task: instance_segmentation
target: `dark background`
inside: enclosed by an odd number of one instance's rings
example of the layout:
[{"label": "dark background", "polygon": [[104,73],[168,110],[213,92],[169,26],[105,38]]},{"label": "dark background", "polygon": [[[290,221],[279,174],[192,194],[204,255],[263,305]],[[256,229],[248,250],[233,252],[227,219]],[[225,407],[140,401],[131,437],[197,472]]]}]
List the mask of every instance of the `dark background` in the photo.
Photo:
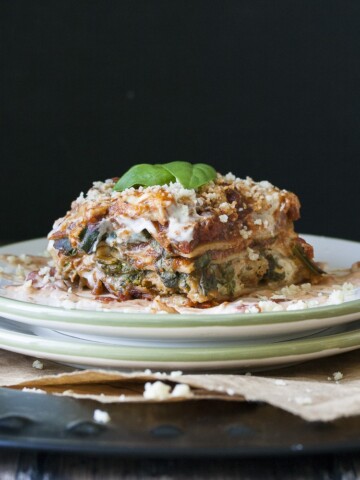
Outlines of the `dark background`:
[{"label": "dark background", "polygon": [[300,231],[360,240],[359,202],[360,154],[360,1],[324,0],[170,1],[72,1],[4,0],[0,2],[1,161],[0,196],[1,213],[0,240],[19,240],[46,235],[56,217],[63,215],[80,191],[87,191],[92,181],[120,175],[133,163],[157,163],[179,160],[210,163],[223,173],[230,170],[242,177],[249,175],[257,180],[266,179],[299,195],[302,203],[302,219],[296,228]]}]

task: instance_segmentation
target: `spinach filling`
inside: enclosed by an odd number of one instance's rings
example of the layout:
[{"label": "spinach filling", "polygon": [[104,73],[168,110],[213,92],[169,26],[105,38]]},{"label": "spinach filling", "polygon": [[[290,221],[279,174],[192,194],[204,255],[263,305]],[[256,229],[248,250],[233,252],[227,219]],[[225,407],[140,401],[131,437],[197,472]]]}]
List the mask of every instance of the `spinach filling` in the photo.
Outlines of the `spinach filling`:
[{"label": "spinach filling", "polygon": [[79,249],[85,252],[86,253],[90,253],[92,250],[96,242],[99,238],[100,233],[98,225],[88,225],[80,232],[79,237],[80,241],[79,245]]},{"label": "spinach filling", "polygon": [[264,276],[263,275],[263,280],[274,281],[280,281],[284,280],[285,276],[285,273],[282,268],[272,254],[266,254],[264,255],[268,263],[268,269]]},{"label": "spinach filling", "polygon": [[155,263],[155,267],[156,271],[165,287],[178,291],[182,288],[188,289],[186,280],[189,276],[187,274],[173,271],[171,258],[165,250],[156,241],[152,241],[152,245],[155,250],[159,255]]},{"label": "spinach filling", "polygon": [[231,261],[224,264],[213,264],[209,263],[203,268],[199,272],[200,275],[199,284],[201,291],[204,295],[208,295],[212,291],[216,290],[220,287],[225,288],[227,294],[230,298],[234,295],[235,287],[235,275],[234,268]]}]

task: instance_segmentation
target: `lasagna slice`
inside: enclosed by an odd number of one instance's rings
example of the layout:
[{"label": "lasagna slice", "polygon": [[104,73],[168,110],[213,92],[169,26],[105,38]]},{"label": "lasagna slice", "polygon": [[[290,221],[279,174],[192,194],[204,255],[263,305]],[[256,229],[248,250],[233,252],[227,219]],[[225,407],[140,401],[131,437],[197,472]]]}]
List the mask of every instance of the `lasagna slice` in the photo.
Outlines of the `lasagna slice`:
[{"label": "lasagna slice", "polygon": [[120,192],[113,189],[118,178],[95,183],[86,195],[81,194],[71,205],[71,209],[65,216],[56,221],[49,235],[49,250],[55,262],[57,273],[66,281],[91,289],[95,296],[109,291],[121,301],[136,298],[152,299],[157,296],[180,296],[185,304],[207,306],[236,299],[258,287],[277,288],[282,285],[311,281],[320,273],[312,261],[313,249],[294,232],[293,223],[299,216],[299,200],[293,193],[276,188],[267,181],[255,182],[250,178],[240,179],[231,174],[223,175],[217,174],[217,178],[196,189],[185,189],[180,183],[158,186],[130,188]]}]

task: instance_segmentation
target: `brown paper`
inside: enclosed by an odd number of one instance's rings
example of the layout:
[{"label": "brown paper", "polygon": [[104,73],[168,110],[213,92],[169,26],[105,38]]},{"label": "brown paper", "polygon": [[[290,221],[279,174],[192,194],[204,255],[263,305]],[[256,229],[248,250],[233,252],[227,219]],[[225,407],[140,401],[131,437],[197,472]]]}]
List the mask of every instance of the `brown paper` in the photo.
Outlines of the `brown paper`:
[{"label": "brown paper", "polygon": [[70,396],[76,398],[89,398],[104,403],[158,401],[145,399],[143,395],[145,383],[159,381],[168,384],[173,388],[177,384],[188,384],[191,388],[190,396],[173,398],[170,394],[164,401],[195,401],[199,399],[219,399],[237,401],[263,401],[297,415],[309,421],[329,421],[342,417],[360,414],[360,350],[340,355],[285,368],[248,375],[232,374],[174,374],[158,372],[144,372],[124,373],[113,370],[79,370],[41,359],[44,369],[37,369],[32,366],[34,358],[0,350],[0,385],[16,389]]}]

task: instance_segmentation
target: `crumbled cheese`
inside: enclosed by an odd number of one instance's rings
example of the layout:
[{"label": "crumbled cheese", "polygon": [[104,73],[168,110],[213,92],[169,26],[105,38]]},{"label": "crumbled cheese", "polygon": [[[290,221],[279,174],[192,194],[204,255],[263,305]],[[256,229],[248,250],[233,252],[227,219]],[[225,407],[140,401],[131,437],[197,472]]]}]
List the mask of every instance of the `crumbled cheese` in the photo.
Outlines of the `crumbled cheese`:
[{"label": "crumbled cheese", "polygon": [[50,268],[47,266],[45,266],[41,268],[38,272],[38,273],[40,276],[44,276],[50,273]]},{"label": "crumbled cheese", "polygon": [[280,293],[281,294],[286,296],[287,297],[295,296],[301,293],[301,289],[299,286],[292,284],[291,285],[281,288]]},{"label": "crumbled cheese", "polygon": [[183,187],[181,183],[177,182],[172,182],[168,185],[166,185],[162,186],[162,189],[169,192],[175,199],[176,203],[177,202],[181,199],[187,198],[192,204],[195,204],[196,200],[196,194],[194,189],[187,189]]},{"label": "crumbled cheese", "polygon": [[163,400],[169,397],[169,395],[171,388],[170,386],[160,381],[157,381],[153,383],[147,382],[145,385],[145,389],[143,393],[144,398],[148,399],[157,400]]},{"label": "crumbled cheese", "polygon": [[319,302],[316,300],[310,299],[312,300],[309,300],[305,302],[308,308],[311,308],[319,305]]},{"label": "crumbled cheese", "polygon": [[11,264],[15,264],[17,261],[17,257],[13,255],[8,255],[6,258],[7,262]]},{"label": "crumbled cheese", "polygon": [[93,187],[99,190],[102,190],[103,186],[103,182],[99,181],[94,181],[93,183]]},{"label": "crumbled cheese", "polygon": [[223,223],[227,223],[228,221],[228,216],[225,214],[223,214],[219,216],[219,220]]},{"label": "crumbled cheese", "polygon": [[85,199],[84,194],[82,191],[75,201],[76,203],[81,204],[85,202]]},{"label": "crumbled cheese", "polygon": [[22,391],[25,392],[35,393],[39,393],[41,394],[46,393],[46,391],[41,389],[35,388],[24,387],[23,389],[22,387]]},{"label": "crumbled cheese", "polygon": [[236,395],[235,394],[235,393],[234,389],[230,388],[229,387],[226,391],[226,393],[230,396]]},{"label": "crumbled cheese", "polygon": [[286,310],[288,311],[297,310],[302,310],[308,308],[308,306],[304,301],[300,300],[299,301],[292,303],[291,304],[287,306]]},{"label": "crumbled cheese", "polygon": [[181,371],[172,371],[170,374],[171,377],[178,377],[182,375],[184,373]]},{"label": "crumbled cheese", "polygon": [[259,313],[260,311],[259,307],[255,305],[250,305],[245,309],[245,313]]},{"label": "crumbled cheese", "polygon": [[211,192],[209,192],[204,194],[205,198],[207,198],[209,200],[213,200],[217,199],[217,193]]},{"label": "crumbled cheese", "polygon": [[257,218],[259,219],[255,219],[254,222],[255,225],[261,225],[263,223],[262,220],[263,219]]},{"label": "crumbled cheese", "polygon": [[100,410],[101,409],[95,409],[93,415],[94,421],[101,424],[105,424],[110,422],[111,418],[108,412]]},{"label": "crumbled cheese", "polygon": [[267,189],[271,189],[275,187],[268,181],[266,180],[262,180],[264,181],[260,181],[259,184],[262,187]]},{"label": "crumbled cheese", "polygon": [[32,286],[32,280],[30,279],[26,281],[23,285],[23,287],[27,288],[31,288]]},{"label": "crumbled cheese", "polygon": [[335,372],[332,375],[334,380],[337,381],[341,380],[342,379],[344,375],[339,371]]},{"label": "crumbled cheese", "polygon": [[151,375],[152,373],[151,369],[147,369],[143,372],[147,375]]},{"label": "crumbled cheese", "polygon": [[355,288],[353,284],[349,282],[345,282],[342,286],[342,290],[346,292],[353,292],[353,291]]},{"label": "crumbled cheese", "polygon": [[188,397],[192,395],[189,385],[185,384],[177,384],[171,393],[171,397]]},{"label": "crumbled cheese", "polygon": [[235,175],[232,173],[230,172],[225,175],[224,176],[225,181],[226,181],[230,183],[235,181],[236,179]]},{"label": "crumbled cheese", "polygon": [[260,301],[258,304],[261,310],[261,312],[283,311],[284,310],[283,306],[277,303],[270,300],[268,301]]},{"label": "crumbled cheese", "polygon": [[23,267],[19,264],[20,265],[17,265],[15,274],[18,278],[23,279],[25,278],[25,271]]},{"label": "crumbled cheese", "polygon": [[230,211],[232,207],[230,203],[226,202],[224,202],[219,205],[219,209],[225,212],[229,212]]},{"label": "crumbled cheese", "polygon": [[247,249],[248,256],[250,260],[255,261],[259,259],[259,254],[254,251],[254,250],[249,247]]},{"label": "crumbled cheese", "polygon": [[332,305],[340,304],[344,302],[345,300],[345,296],[343,291],[341,290],[334,290],[330,295],[327,301],[327,304]]},{"label": "crumbled cheese", "polygon": [[240,230],[240,234],[244,239],[248,239],[251,235],[251,231],[246,230],[248,229],[243,228]]},{"label": "crumbled cheese", "polygon": [[277,379],[274,381],[275,385],[280,386],[286,386],[287,384],[288,383],[281,379]]},{"label": "crumbled cheese", "polygon": [[20,254],[19,259],[27,265],[31,263],[31,258],[25,254]]},{"label": "crumbled cheese", "polygon": [[278,208],[279,202],[279,195],[277,192],[273,192],[273,193],[265,195],[265,198],[268,203],[271,204],[271,211],[276,210],[274,209]]},{"label": "crumbled cheese", "polygon": [[32,364],[32,367],[38,369],[43,369],[44,367],[43,363],[39,360],[35,360]]}]

